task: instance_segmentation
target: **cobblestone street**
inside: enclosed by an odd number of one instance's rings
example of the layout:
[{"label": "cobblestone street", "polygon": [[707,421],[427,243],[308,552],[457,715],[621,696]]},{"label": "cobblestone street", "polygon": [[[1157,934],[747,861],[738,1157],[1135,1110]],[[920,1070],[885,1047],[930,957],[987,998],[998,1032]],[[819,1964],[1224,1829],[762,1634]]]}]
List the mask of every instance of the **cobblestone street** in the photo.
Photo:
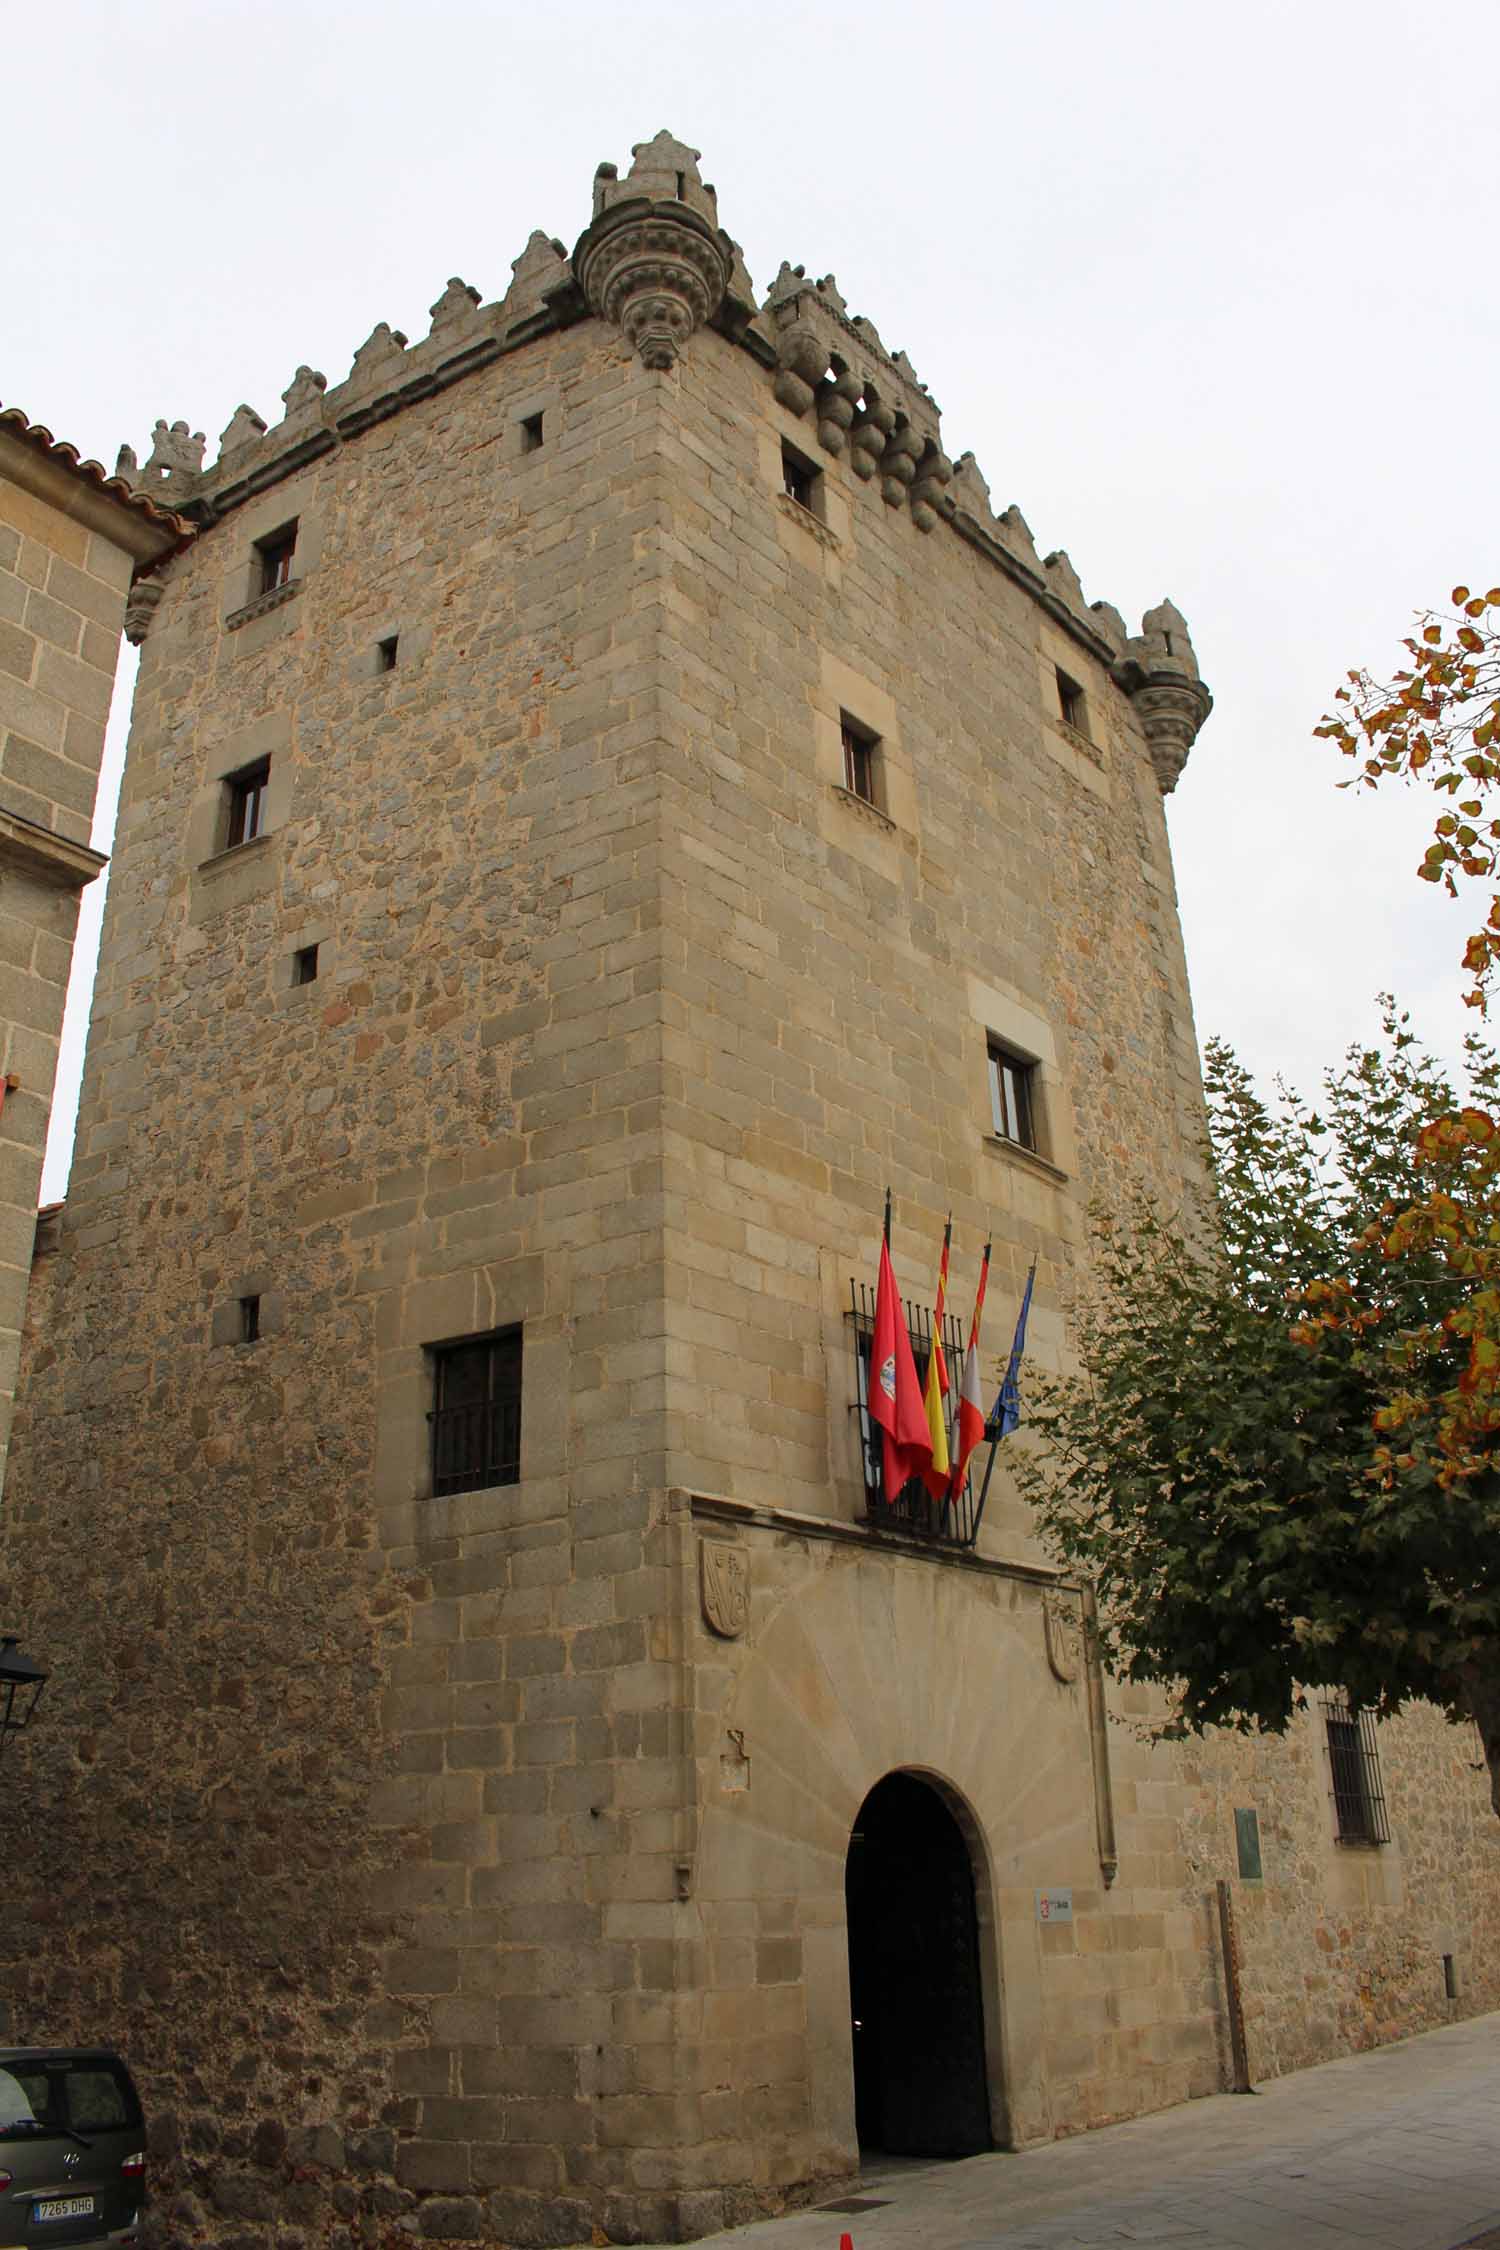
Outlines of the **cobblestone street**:
[{"label": "cobblestone street", "polygon": [[858,2190],[862,2210],[825,2209],[752,2225],[711,2239],[746,2250],[836,2250],[845,2231],[857,2250],[1091,2250],[1108,2244],[1179,2250],[1447,2250],[1500,2242],[1500,2015],[1491,2015],[1271,2082],[1252,2097],[1218,2096],[1016,2155],[993,2154],[951,2164],[871,2167]]}]

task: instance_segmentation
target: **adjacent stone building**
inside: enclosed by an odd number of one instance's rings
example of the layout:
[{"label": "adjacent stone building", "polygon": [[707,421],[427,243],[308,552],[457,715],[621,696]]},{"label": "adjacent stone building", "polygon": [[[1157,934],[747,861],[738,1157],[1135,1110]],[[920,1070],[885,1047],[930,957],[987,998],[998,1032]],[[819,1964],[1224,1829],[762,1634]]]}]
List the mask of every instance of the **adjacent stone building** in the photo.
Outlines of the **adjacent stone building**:
[{"label": "adjacent stone building", "polygon": [[15,408],[0,408],[0,972],[0,1488],[3,1482],[42,1163],[81,890],[105,863],[89,840],[120,635],[133,582],[154,569],[188,534],[188,527],[118,474],[112,477]]},{"label": "adjacent stone building", "polygon": [[1145,1706],[1090,1665],[1082,1594],[1048,1564],[998,1458],[952,1507],[880,1492],[862,1402],[883,1197],[921,1353],[946,1215],[959,1329],[990,1240],[985,1389],[994,1387],[1033,1262],[1032,1352],[1056,1361],[1091,1195],[1199,1185],[1200,1085],[1162,804],[1209,708],[1182,617],[1164,602],[1135,634],[945,450],[932,396],[834,285],[786,266],[760,303],[691,150],[664,133],[600,175],[576,250],[533,234],[498,304],[452,280],[415,345],[381,322],[339,386],[299,367],[274,427],[242,405],[210,469],[185,425],[162,426],[141,490],[199,527],[166,573],[142,656],[71,1193],[42,1247],[1,1566],[59,1651],[47,1725],[26,1738],[0,1945],[10,2031],[125,2039],[158,2116],[168,2240],[221,2245],[679,2240],[849,2178],[862,2145],[935,2154],[1031,2142],[1220,2087],[1230,2064],[1214,1884],[1236,1880],[1252,2069],[1281,2069],[1497,2000],[1494,1821],[1459,1734],[1419,1715],[1377,1748],[1335,1712],[1283,1745],[1151,1747]]}]

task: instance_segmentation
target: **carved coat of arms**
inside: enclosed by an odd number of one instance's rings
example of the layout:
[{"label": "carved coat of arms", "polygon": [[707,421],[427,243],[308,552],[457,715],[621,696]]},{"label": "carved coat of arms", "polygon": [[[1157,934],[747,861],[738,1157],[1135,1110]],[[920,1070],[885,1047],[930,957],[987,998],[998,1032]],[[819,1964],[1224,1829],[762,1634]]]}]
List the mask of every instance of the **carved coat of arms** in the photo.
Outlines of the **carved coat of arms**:
[{"label": "carved coat of arms", "polygon": [[749,1558],[744,1548],[724,1541],[704,1539],[700,1543],[701,1594],[704,1617],[713,1631],[726,1639],[741,1636],[749,1621],[750,1595]]},{"label": "carved coat of arms", "polygon": [[1051,1593],[1044,1595],[1042,1602],[1047,1659],[1054,1676],[1063,1684],[1072,1684],[1077,1678],[1083,1661],[1083,1627],[1081,1615],[1074,1602],[1066,1597]]}]

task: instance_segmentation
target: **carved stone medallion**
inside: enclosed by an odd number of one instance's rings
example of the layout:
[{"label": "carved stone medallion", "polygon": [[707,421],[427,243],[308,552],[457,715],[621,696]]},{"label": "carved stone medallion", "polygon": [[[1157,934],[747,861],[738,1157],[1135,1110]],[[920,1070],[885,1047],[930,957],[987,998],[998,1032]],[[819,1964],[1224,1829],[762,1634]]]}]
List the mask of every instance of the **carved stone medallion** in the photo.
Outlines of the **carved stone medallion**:
[{"label": "carved stone medallion", "polygon": [[1049,1666],[1056,1678],[1064,1684],[1072,1684],[1078,1678],[1083,1662],[1083,1631],[1080,1613],[1072,1599],[1051,1593],[1043,1596],[1043,1613],[1046,1649]]},{"label": "carved stone medallion", "polygon": [[722,1637],[735,1638],[742,1634],[749,1620],[750,1580],[748,1556],[743,1548],[724,1541],[704,1539],[700,1542],[701,1593],[704,1616],[711,1629]]}]

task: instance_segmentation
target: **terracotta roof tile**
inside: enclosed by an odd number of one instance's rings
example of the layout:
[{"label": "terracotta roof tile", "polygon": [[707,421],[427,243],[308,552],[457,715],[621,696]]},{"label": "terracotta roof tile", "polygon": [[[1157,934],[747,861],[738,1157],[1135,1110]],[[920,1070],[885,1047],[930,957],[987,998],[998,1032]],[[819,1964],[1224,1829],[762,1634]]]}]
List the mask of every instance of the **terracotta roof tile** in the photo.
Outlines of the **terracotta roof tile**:
[{"label": "terracotta roof tile", "polygon": [[45,426],[31,423],[22,409],[0,403],[0,428],[28,443],[55,462],[129,508],[184,540],[194,536],[194,527],[174,511],[161,507],[145,493],[136,490],[123,478],[108,474],[97,460],[81,459],[76,447],[55,438]]}]

